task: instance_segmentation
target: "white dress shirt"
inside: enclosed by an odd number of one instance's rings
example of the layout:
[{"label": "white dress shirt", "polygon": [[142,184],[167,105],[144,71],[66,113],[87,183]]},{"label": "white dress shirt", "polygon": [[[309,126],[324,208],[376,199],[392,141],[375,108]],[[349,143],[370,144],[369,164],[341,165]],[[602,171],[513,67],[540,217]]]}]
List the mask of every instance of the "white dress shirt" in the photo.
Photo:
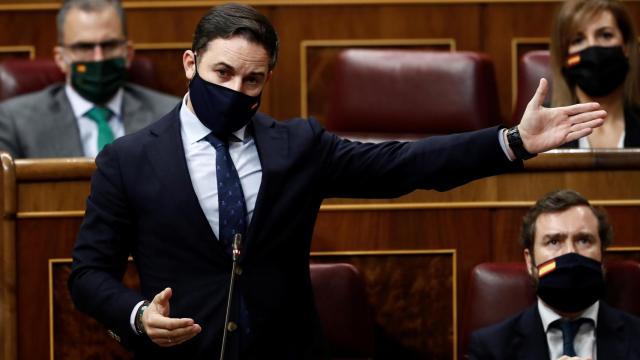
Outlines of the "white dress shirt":
[{"label": "white dress shirt", "polygon": [[[216,169],[216,150],[205,138],[211,131],[199,121],[195,114],[190,111],[185,103],[188,95],[183,98],[183,103],[180,110],[181,137],[190,178],[200,205],[216,237],[219,238],[219,219],[218,196]],[[232,134],[243,141],[229,141],[229,152],[238,173],[246,203],[247,213],[247,224],[250,224],[254,210],[262,177],[262,169],[254,139],[244,127]],[[139,302],[134,308],[130,316],[130,324],[135,333],[135,314],[143,302]]]},{"label": "white dress shirt", "polygon": [[[585,358],[589,358],[596,360],[597,355],[595,330],[597,326],[597,320],[599,308],[599,301],[597,301],[585,310],[578,318],[587,318],[593,320],[593,323],[585,323],[580,326],[574,340],[574,348],[578,357]],[[546,334],[550,357],[550,359],[555,360],[559,359],[563,354],[563,337],[561,329],[554,327],[550,327],[551,323],[562,317],[559,315],[538,298],[538,308]]]},{"label": "white dress shirt", "polygon": [[[199,202],[215,235],[219,238],[219,220],[218,195],[216,169],[216,150],[205,138],[211,131],[199,121],[195,114],[190,111],[186,105],[186,96],[180,111],[181,136],[190,177]],[[254,139],[244,127],[232,134],[243,141],[229,141],[229,152],[238,173],[246,203],[247,215],[247,224],[250,224],[255,206],[262,176],[262,169]]]},{"label": "white dress shirt", "polygon": [[[84,156],[95,158],[98,153],[98,126],[96,122],[90,118],[86,116],[87,112],[92,109],[95,105],[80,95],[70,84],[65,85],[65,91],[77,122],[83,148]],[[123,90],[121,87],[110,101],[104,106],[110,109],[113,114],[108,122],[115,139],[124,135],[125,131],[122,116],[122,110]]]}]

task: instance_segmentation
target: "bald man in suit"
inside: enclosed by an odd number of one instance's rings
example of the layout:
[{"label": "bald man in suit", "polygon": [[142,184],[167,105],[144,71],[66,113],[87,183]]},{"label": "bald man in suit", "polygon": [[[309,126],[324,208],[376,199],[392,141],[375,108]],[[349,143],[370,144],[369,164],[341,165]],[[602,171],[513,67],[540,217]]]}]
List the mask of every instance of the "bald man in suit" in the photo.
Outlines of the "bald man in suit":
[{"label": "bald man in suit", "polygon": [[[66,76],[66,83],[52,85],[44,90],[10,99],[0,104],[0,151],[9,152],[14,158],[95,156],[105,144],[116,138],[143,128],[167,113],[178,103],[179,99],[125,81],[126,71],[133,57],[133,49],[131,43],[127,41],[124,14],[119,2],[106,0],[74,0],[65,2],[58,15],[58,45],[54,50],[56,64]],[[96,108],[103,109],[104,117],[96,119],[93,113]],[[82,78],[85,73],[93,78]],[[95,75],[87,73],[96,69]]]}]

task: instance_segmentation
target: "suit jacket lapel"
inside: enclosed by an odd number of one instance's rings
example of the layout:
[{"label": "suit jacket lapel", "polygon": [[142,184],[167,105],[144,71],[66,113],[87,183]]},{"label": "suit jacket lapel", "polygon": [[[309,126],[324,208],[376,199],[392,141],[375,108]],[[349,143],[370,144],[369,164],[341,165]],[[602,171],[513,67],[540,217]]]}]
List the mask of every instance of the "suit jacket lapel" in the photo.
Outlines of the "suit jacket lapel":
[{"label": "suit jacket lapel", "polygon": [[521,360],[532,360],[549,359],[549,354],[546,336],[539,313],[535,303],[524,312],[516,328],[517,335],[515,336],[511,346],[513,358]]},{"label": "suit jacket lapel", "polygon": [[48,129],[39,133],[46,138],[36,140],[42,146],[50,149],[44,150],[43,153],[52,154],[69,154],[69,156],[84,156],[84,151],[81,140],[77,121],[75,117],[69,101],[64,90],[64,85],[55,91],[47,107],[49,114],[43,114],[43,121],[46,121],[48,126],[44,127]]},{"label": "suit jacket lapel", "polygon": [[598,359],[626,359],[629,345],[627,339],[624,334],[624,324],[622,320],[611,307],[601,301],[598,316],[598,321],[596,331],[596,338]]},{"label": "suit jacket lapel", "polygon": [[135,97],[130,94],[125,87],[123,92],[122,113],[122,117],[126,135],[136,131],[137,131],[157,119],[151,119],[152,115],[150,111],[146,111],[143,107],[143,104]]},{"label": "suit jacket lapel", "polygon": [[213,253],[225,259],[229,258],[224,248],[216,238],[200,205],[189,174],[181,138],[179,113],[180,104],[166,116],[154,124],[149,130],[154,140],[147,143],[145,149],[148,157],[157,175],[157,178],[172,195],[176,202],[176,209],[179,209],[179,216],[190,222],[197,222],[193,225],[206,227],[211,239],[205,243],[215,249]]},{"label": "suit jacket lapel", "polygon": [[[271,211],[271,207],[272,201],[277,201],[276,197],[283,185],[283,179],[286,168],[286,164],[288,153],[288,132],[283,128],[277,126],[277,122],[273,119],[259,114],[252,120],[253,130],[253,134],[261,164],[262,170],[262,179],[252,219],[247,234],[247,243],[245,243],[245,250],[242,255],[242,258],[246,258],[249,253],[251,248],[248,243],[260,240],[260,235],[257,231],[267,219]],[[259,244],[252,243],[253,248]]]}]

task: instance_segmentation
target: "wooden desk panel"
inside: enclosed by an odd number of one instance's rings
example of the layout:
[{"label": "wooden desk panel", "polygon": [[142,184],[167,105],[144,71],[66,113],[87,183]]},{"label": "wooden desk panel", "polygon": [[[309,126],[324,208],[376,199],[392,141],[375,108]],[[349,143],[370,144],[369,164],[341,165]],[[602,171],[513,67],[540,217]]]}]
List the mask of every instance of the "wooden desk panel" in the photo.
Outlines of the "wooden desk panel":
[{"label": "wooden desk panel", "polygon": [[[536,198],[553,189],[572,186],[608,209],[616,233],[615,256],[640,258],[640,241],[635,224],[640,220],[640,168],[638,152],[578,152],[542,155],[527,164],[527,170],[517,174],[507,174],[474,182],[448,192],[418,191],[395,200],[372,200],[332,199],[325,202],[319,214],[312,246],[315,259],[339,259],[361,266],[371,287],[369,291],[378,319],[378,327],[394,335],[381,340],[387,351],[395,345],[411,354],[428,354],[433,358],[448,358],[464,352],[456,347],[458,312],[465,300],[468,273],[475,264],[486,261],[522,261],[522,252],[517,241],[521,217]],[[82,216],[94,163],[88,159],[32,160],[13,160],[3,154],[2,198],[3,210],[1,258],[0,331],[3,359],[41,359],[56,354],[55,358],[83,358],[92,350],[65,347],[64,339],[83,333],[54,337],[52,331],[80,320],[63,315],[71,308],[66,292],[65,266],[59,259],[68,259]],[[429,294],[439,294],[438,301],[428,300],[417,314],[408,318],[405,311],[387,311],[394,298],[383,295],[397,293],[396,284],[407,291],[413,283],[421,289],[423,295],[403,292],[408,301],[418,302]],[[378,277],[380,266],[403,266],[402,255],[395,251],[431,254],[422,271],[401,268],[396,282]],[[76,346],[102,348],[93,342],[104,338],[108,350],[113,345],[108,337],[98,338]],[[377,264],[352,254],[378,252]],[[447,307],[454,313],[437,321],[430,320],[434,314],[442,314]],[[406,343],[391,341],[398,333],[413,339]],[[452,266],[444,274],[439,263]],[[423,334],[432,336],[424,343]],[[51,315],[52,328],[46,327]],[[438,326],[449,330],[439,332]],[[122,355],[107,353],[118,358]]]}]

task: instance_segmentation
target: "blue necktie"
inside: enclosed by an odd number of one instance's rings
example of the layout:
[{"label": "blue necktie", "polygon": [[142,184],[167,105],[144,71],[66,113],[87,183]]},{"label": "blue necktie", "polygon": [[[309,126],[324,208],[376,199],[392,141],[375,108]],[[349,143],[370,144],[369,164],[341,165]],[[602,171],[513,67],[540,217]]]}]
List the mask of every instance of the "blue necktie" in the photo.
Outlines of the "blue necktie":
[{"label": "blue necktie", "polygon": [[230,156],[227,143],[220,140],[211,133],[204,138],[216,149],[216,171],[218,192],[219,214],[219,239],[226,247],[230,253],[234,235],[238,232],[244,236],[246,229],[247,214],[246,205],[239,177],[236,169]]},{"label": "blue necktie", "polygon": [[576,352],[574,346],[574,340],[577,333],[581,325],[585,323],[593,323],[592,319],[585,318],[581,318],[574,320],[570,320],[562,318],[557,320],[552,323],[554,326],[561,329],[563,337],[563,355],[574,357],[576,356]]},{"label": "blue necktie", "polygon": [[[230,156],[227,143],[220,140],[211,133],[204,138],[216,149],[216,171],[218,191],[219,213],[219,240],[223,242],[229,254],[232,250],[233,237],[237,233],[243,234],[243,243],[246,230],[247,209],[240,180],[236,169]],[[244,299],[240,294],[236,294],[239,296],[239,306],[236,311],[236,320],[241,330],[238,341],[243,344],[246,340],[246,336],[250,335],[249,317]],[[234,292],[238,291],[237,286]]]}]

